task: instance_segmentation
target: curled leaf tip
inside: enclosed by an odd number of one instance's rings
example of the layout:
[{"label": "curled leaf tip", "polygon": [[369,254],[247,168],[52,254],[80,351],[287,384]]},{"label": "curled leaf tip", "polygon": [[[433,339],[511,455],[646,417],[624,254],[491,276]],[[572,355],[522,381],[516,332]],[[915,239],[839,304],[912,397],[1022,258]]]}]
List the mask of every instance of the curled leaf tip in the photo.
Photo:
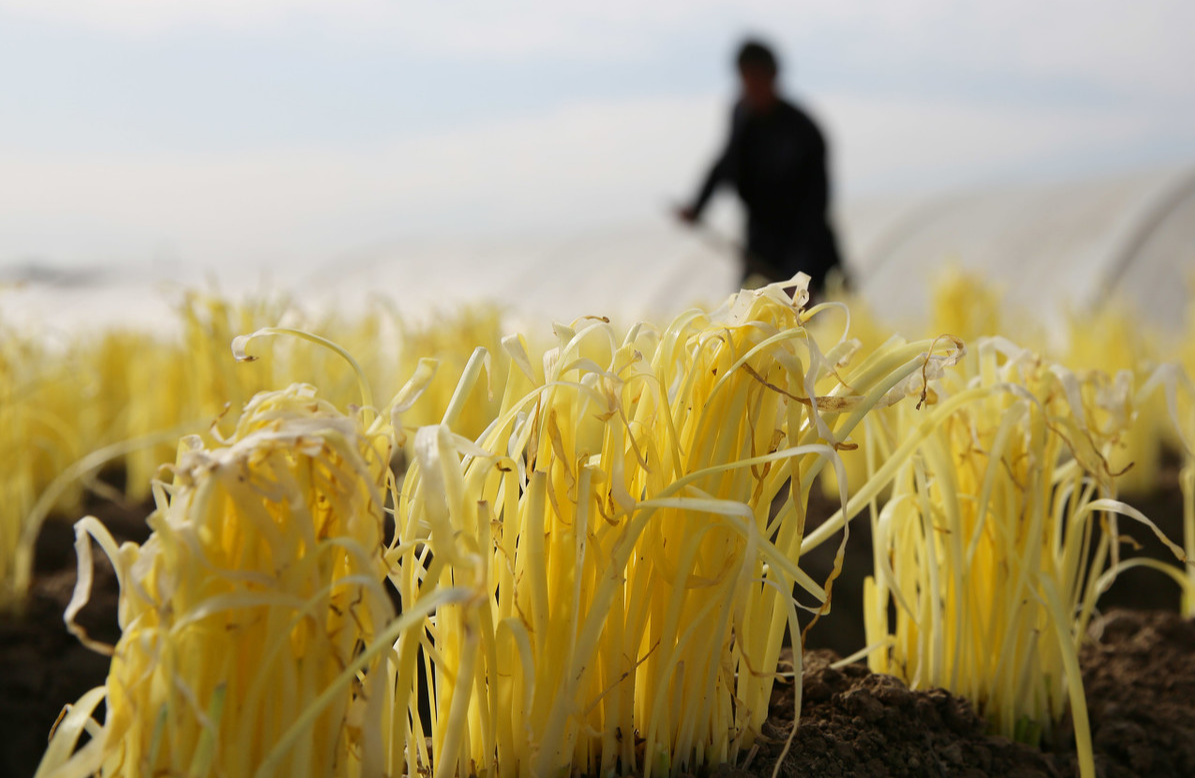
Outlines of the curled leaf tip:
[{"label": "curled leaf tip", "polygon": [[241,335],[234,338],[231,345],[232,352],[235,359],[239,362],[249,362],[256,361],[259,357],[247,354],[247,346],[256,333]]}]

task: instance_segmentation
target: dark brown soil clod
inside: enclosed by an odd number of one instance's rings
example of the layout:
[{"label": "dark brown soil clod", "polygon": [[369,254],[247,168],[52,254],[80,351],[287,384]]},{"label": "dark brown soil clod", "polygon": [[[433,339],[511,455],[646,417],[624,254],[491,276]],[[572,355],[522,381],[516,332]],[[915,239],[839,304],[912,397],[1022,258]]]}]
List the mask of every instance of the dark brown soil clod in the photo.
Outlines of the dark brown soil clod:
[{"label": "dark brown soil clod", "polygon": [[[872,674],[860,665],[831,669],[834,654],[815,650],[806,656],[801,726],[780,772],[781,776],[874,777],[1040,778],[1079,775],[1071,737],[1048,751],[986,734],[986,726],[967,702],[939,689],[913,692],[894,677]],[[1099,778],[1192,778],[1195,774],[1195,623],[1166,612],[1114,611],[1095,627],[1097,639],[1086,646],[1081,656],[1096,755]],[[791,729],[792,684],[778,684],[773,696],[770,726],[781,742]],[[764,744],[747,771],[725,767],[711,773],[718,776],[770,776],[783,743]]]}]

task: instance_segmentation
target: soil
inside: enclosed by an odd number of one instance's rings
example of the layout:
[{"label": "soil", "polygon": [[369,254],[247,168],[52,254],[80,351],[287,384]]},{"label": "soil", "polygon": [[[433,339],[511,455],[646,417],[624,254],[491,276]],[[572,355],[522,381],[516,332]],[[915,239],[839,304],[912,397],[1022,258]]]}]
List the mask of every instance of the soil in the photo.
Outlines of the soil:
[{"label": "soil", "polygon": [[[1066,737],[1046,749],[992,737],[968,703],[941,690],[911,691],[895,677],[872,674],[861,664],[832,669],[837,655],[852,652],[864,644],[859,606],[862,573],[870,568],[870,550],[864,522],[859,523],[848,548],[847,575],[835,587],[835,609],[811,631],[806,655],[802,717],[792,748],[780,767],[783,776],[957,776],[961,778],[1049,778],[1078,775],[1072,741]],[[1099,778],[1138,776],[1195,778],[1195,624],[1176,616],[1177,592],[1157,574],[1121,583],[1100,602],[1137,609],[1111,611],[1093,626],[1092,639],[1081,654]],[[62,706],[104,681],[109,660],[84,648],[65,629],[61,617],[76,580],[73,533],[68,520],[48,520],[38,541],[34,589],[24,619],[0,617],[0,776],[31,777]],[[741,765],[724,765],[704,773],[715,778],[771,776],[792,724],[792,684],[778,683],[765,735]],[[78,620],[93,637],[110,643],[117,639],[115,576],[99,553],[92,601]],[[116,504],[95,499],[85,508],[108,526],[118,540],[142,541],[149,534],[143,520],[152,506]],[[1172,538],[1182,537],[1176,521],[1181,511],[1173,493],[1152,494],[1146,514],[1157,517]],[[802,562],[814,568],[833,556],[832,543]],[[824,517],[833,510],[827,504],[818,509]]]},{"label": "soil", "polygon": [[[858,663],[834,670],[835,653],[818,649],[807,654],[803,677],[804,700],[800,724],[790,752],[781,764],[780,775],[871,778],[921,776],[928,778],[1050,778],[1079,775],[1072,737],[1065,737],[1051,749],[1039,748],[987,734],[986,725],[967,702],[940,689],[913,692],[895,677],[871,673]],[[1102,778],[1190,778],[1195,775],[1195,624],[1173,613],[1114,610],[1092,629],[1093,641],[1083,649],[1081,658],[1094,744],[1097,774]],[[744,767],[724,766],[711,772],[718,778],[770,777],[792,726],[792,683],[777,684],[765,733],[774,742],[764,743]]]},{"label": "soil", "polygon": [[[89,689],[104,684],[110,659],[85,648],[65,627],[62,615],[74,589],[76,574],[73,526],[62,517],[53,517],[42,527],[35,553],[35,579],[24,617],[0,616],[0,776],[22,778],[33,774],[46,746],[47,737],[64,704],[73,702]],[[118,589],[114,572],[103,553],[94,548],[95,573],[91,601],[76,620],[92,638],[114,645],[120,634],[117,619]],[[84,507],[84,514],[96,515],[109,529],[117,541],[143,542],[150,534],[144,520],[153,506],[119,504],[92,498]]]}]

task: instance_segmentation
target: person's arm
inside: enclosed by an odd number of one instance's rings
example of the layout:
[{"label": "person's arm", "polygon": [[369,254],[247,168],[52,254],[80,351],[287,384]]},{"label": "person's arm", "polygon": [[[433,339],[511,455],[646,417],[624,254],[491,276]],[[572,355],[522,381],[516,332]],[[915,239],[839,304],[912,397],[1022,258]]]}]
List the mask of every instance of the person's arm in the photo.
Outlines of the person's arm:
[{"label": "person's arm", "polygon": [[729,165],[728,158],[730,150],[728,146],[711,167],[706,176],[696,198],[688,209],[692,216],[692,220],[697,220],[720,184],[728,178]]},{"label": "person's arm", "polygon": [[728,140],[722,152],[711,167],[705,178],[696,198],[689,206],[681,209],[680,214],[682,219],[691,222],[697,221],[713,194],[720,185],[731,180],[733,176],[733,160],[737,152],[741,108],[737,106],[732,114],[731,127]]}]

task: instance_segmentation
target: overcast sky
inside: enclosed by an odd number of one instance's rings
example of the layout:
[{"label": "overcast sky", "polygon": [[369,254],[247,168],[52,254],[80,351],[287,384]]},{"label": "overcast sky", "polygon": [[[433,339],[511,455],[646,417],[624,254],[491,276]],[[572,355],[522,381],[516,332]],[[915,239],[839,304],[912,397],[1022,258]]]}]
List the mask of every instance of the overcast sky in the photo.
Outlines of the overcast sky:
[{"label": "overcast sky", "polygon": [[724,132],[734,85],[729,60],[738,41],[749,32],[773,41],[781,54],[787,91],[808,106],[830,133],[839,201],[933,190],[1103,175],[1195,163],[1195,3],[1185,0],[1007,0],[997,3],[927,0],[782,1],[644,0],[407,3],[358,0],[0,0],[0,263],[142,261],[164,253],[178,259],[319,256],[406,239],[434,240],[448,235],[567,234],[662,218],[665,203],[690,195]]}]

